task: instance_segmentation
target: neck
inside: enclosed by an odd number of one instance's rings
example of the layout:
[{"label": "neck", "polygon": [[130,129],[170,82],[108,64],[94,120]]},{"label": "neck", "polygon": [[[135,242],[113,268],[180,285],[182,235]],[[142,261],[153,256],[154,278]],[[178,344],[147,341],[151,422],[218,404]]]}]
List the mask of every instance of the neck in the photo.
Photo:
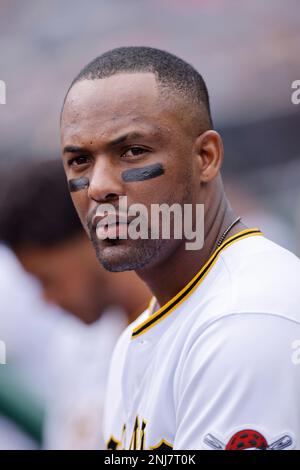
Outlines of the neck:
[{"label": "neck", "polygon": [[151,294],[145,283],[140,280],[133,271],[126,271],[124,272],[117,273],[116,282],[112,284],[113,288],[111,295],[111,304],[114,303],[121,306],[126,313],[128,318],[128,323],[132,322],[146,309],[151,297]]},{"label": "neck", "polygon": [[[209,210],[205,216],[205,237],[204,244],[201,250],[186,250],[184,241],[178,247],[168,258],[158,265],[137,273],[141,277],[151,290],[159,305],[162,306],[178,293],[197,273],[206,263],[217,247],[218,242],[223,233],[234,221],[237,217],[234,213],[227,199],[223,194],[214,206],[209,208]],[[232,228],[224,240],[247,228],[240,222]]]}]

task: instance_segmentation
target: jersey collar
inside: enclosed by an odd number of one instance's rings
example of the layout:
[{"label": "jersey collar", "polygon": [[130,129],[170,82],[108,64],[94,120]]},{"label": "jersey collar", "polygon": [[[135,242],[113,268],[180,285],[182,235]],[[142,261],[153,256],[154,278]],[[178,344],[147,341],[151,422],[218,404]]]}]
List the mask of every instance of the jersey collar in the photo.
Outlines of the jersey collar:
[{"label": "jersey collar", "polygon": [[[163,306],[155,312],[133,330],[131,338],[134,339],[140,336],[169,315],[185,300],[189,297],[194,290],[195,290],[208,274],[216,262],[221,252],[236,242],[249,237],[262,235],[262,232],[257,228],[253,228],[242,231],[223,242],[221,246],[217,249],[216,249],[207,262],[186,286]],[[153,298],[150,303],[153,305]]]}]

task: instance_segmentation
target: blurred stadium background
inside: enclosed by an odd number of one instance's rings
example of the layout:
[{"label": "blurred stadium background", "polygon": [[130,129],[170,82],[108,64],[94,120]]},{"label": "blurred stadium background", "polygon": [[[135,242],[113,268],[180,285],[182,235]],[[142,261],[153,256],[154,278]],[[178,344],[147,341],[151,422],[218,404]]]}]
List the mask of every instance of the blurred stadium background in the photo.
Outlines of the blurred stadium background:
[{"label": "blurred stadium background", "polygon": [[[13,164],[24,165],[31,159],[57,158],[59,151],[59,114],[63,98],[68,86],[81,67],[94,57],[111,48],[124,45],[145,45],[165,49],[178,55],[189,62],[201,72],[208,84],[215,127],[223,135],[225,147],[224,175],[228,194],[237,213],[252,225],[258,226],[272,239],[300,255],[300,107],[291,103],[291,83],[300,77],[300,4],[298,0],[253,0],[247,3],[236,0],[89,0],[85,2],[74,0],[44,0],[38,1],[0,0],[0,79],[5,81],[7,86],[7,104],[0,107],[0,174]],[[19,373],[10,378],[8,363],[5,374],[1,365],[0,390],[8,390],[0,400],[0,448],[34,448],[45,445],[42,429],[46,395],[32,407],[31,415],[27,416],[35,386],[31,381],[29,394],[21,392],[24,385]],[[2,303],[0,313],[0,340],[1,336],[1,323],[6,313]],[[12,406],[7,402],[12,389],[16,398]],[[51,419],[54,430],[59,428],[59,419]]]}]

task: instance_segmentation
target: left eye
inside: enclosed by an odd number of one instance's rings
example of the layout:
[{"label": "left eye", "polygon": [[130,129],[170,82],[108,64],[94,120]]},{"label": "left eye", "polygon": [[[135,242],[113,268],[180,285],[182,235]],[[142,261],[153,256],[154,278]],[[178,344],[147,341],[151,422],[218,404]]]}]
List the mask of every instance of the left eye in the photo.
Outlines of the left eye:
[{"label": "left eye", "polygon": [[84,165],[88,163],[88,157],[84,156],[79,156],[71,158],[68,162],[68,165],[71,166],[77,166]]},{"label": "left eye", "polygon": [[131,158],[142,154],[147,152],[147,149],[140,147],[132,147],[128,149],[120,156],[127,158],[125,157]]}]

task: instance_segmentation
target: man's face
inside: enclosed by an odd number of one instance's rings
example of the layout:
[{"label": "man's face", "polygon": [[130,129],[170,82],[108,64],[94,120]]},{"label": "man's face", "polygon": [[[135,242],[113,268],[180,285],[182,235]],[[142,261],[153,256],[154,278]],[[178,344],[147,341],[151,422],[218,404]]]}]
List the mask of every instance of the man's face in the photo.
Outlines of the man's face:
[{"label": "man's face", "polygon": [[[128,207],[136,203],[143,204],[150,214],[151,204],[193,203],[196,184],[193,177],[192,158],[193,137],[190,133],[182,110],[169,99],[163,98],[153,73],[137,73],[135,74],[118,74],[105,79],[85,80],[76,83],[69,93],[62,113],[61,132],[62,152],[64,165],[68,180],[75,183],[75,190],[72,194],[73,201],[83,224],[93,243],[98,257],[103,266],[112,271],[137,270],[152,266],[166,259],[182,242],[181,240],[147,239],[113,239],[99,240],[96,233],[96,222],[94,217],[99,204],[110,203],[119,211],[119,198],[126,195]],[[158,168],[163,170],[146,179],[125,177],[129,170],[145,167]],[[128,230],[128,226],[118,225],[118,231]],[[81,181],[88,183],[80,186]]]}]

